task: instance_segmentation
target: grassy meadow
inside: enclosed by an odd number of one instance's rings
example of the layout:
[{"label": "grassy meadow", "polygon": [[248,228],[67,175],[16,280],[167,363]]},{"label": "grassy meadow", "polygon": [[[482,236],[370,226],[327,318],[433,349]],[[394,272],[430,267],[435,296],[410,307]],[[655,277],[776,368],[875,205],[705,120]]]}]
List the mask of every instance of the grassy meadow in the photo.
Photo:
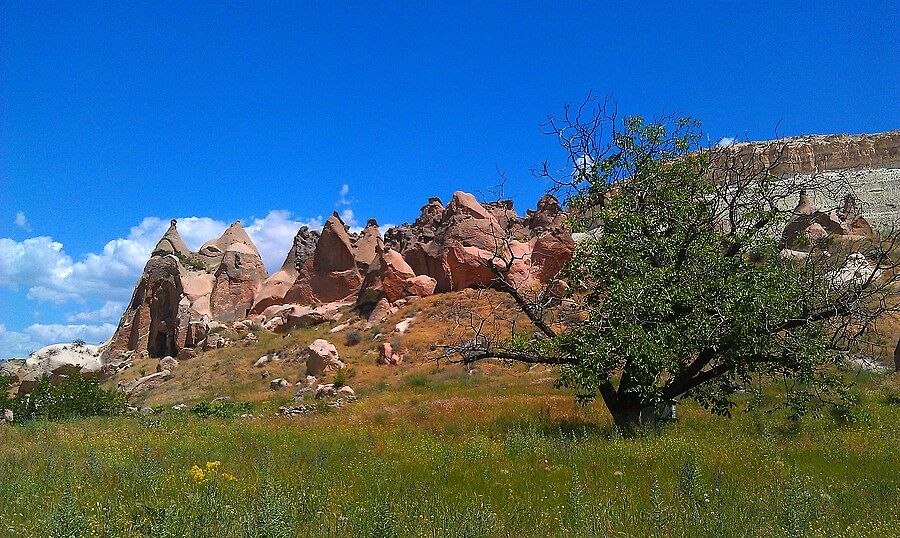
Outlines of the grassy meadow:
[{"label": "grassy meadow", "polygon": [[890,536],[900,534],[900,383],[895,376],[858,380],[859,405],[850,414],[816,413],[795,423],[781,415],[755,411],[729,419],[710,416],[690,405],[679,406],[679,421],[661,433],[623,439],[615,433],[605,412],[597,403],[582,409],[550,386],[539,372],[526,372],[499,386],[490,375],[460,375],[446,380],[417,373],[389,387],[373,387],[348,407],[298,418],[273,417],[277,402],[256,402],[253,419],[203,419],[173,411],[142,417],[93,418],[61,423],[34,422],[19,426],[0,426],[0,534],[6,536],[103,537],[475,536]]},{"label": "grassy meadow", "polygon": [[[731,419],[708,415],[690,402],[678,407],[679,420],[662,432],[623,439],[600,403],[579,407],[570,395],[553,388],[554,370],[482,363],[471,369],[432,360],[434,343],[447,340],[454,305],[469,309],[504,308],[501,298],[470,291],[429,298],[404,308],[381,326],[366,328],[360,320],[341,333],[328,333],[334,323],[281,335],[258,330],[256,342],[241,342],[182,362],[165,383],[131,403],[161,409],[155,414],[0,426],[0,535],[52,537],[390,537],[805,536],[900,536],[900,376],[863,376],[856,379],[857,406],[836,413],[825,409],[794,422],[781,412],[741,412]],[[327,338],[337,346],[359,399],[339,409],[322,408],[312,415],[290,418],[275,416],[279,406],[293,403],[293,387],[272,391],[269,380],[284,376],[293,384],[305,375],[296,353],[315,338]],[[250,404],[254,418],[204,418],[171,409],[172,404],[210,401],[219,395]],[[158,360],[138,359],[133,367],[107,382],[108,388],[153,371]],[[407,358],[395,368],[376,364],[378,346],[386,340]],[[276,349],[284,359],[254,369],[254,360]],[[413,329],[403,335],[393,331],[393,324],[414,316]]]}]

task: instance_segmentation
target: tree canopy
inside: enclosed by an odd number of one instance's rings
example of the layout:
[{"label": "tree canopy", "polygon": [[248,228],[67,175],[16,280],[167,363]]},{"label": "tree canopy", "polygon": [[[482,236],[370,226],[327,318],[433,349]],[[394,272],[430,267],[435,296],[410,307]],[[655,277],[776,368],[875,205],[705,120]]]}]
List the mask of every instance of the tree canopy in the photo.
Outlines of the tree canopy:
[{"label": "tree canopy", "polygon": [[842,386],[837,368],[849,357],[865,352],[879,318],[889,311],[898,311],[897,233],[851,241],[830,237],[809,241],[801,248],[787,243],[781,232],[800,194],[811,188],[838,196],[848,186],[832,177],[773,175],[777,163],[717,147],[701,148],[702,132],[694,119],[667,117],[648,122],[639,117],[605,117],[603,107],[589,121],[581,122],[582,113],[546,124],[569,153],[569,166],[562,176],[554,177],[546,164],[540,174],[553,178],[556,192],[563,191],[575,244],[573,255],[559,276],[568,291],[561,298],[557,281],[541,289],[522,289],[507,279],[503,269],[513,262],[511,250],[500,248],[490,264],[499,289],[508,292],[540,331],[534,335],[517,333],[508,339],[476,329],[476,336],[452,348],[466,363],[492,358],[561,365],[558,386],[570,388],[585,402],[600,396],[619,427],[629,428],[648,418],[656,420],[675,400],[689,396],[714,413],[729,414],[737,389],[750,389],[764,379],[785,380],[787,402],[800,413],[810,402],[839,397]]}]

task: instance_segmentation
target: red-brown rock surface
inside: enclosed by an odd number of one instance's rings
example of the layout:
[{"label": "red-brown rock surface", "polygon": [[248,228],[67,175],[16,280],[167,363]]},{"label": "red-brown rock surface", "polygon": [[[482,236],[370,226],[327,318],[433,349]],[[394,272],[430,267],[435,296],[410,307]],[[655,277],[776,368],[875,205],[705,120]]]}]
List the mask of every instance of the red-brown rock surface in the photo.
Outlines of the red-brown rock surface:
[{"label": "red-brown rock surface", "polygon": [[345,225],[337,213],[334,213],[326,222],[313,254],[300,269],[298,278],[285,296],[285,302],[301,304],[326,303],[338,301],[348,298],[359,290],[363,279],[354,257],[353,246]]}]

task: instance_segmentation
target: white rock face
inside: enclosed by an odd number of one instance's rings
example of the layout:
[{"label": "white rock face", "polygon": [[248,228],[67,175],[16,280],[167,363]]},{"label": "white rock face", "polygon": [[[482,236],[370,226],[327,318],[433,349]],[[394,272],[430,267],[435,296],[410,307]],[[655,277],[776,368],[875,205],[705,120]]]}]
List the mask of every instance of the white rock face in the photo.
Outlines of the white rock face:
[{"label": "white rock face", "polygon": [[40,349],[27,358],[18,373],[23,376],[34,377],[40,377],[58,368],[66,366],[80,366],[83,372],[98,372],[104,364],[101,355],[101,346],[82,344],[55,344]]}]

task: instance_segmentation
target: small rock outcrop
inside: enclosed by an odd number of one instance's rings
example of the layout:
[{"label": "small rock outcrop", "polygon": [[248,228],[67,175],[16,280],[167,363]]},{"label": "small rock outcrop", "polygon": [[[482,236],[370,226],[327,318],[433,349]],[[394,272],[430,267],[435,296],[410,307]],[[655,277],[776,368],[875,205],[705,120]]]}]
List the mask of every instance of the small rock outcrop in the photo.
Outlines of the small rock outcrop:
[{"label": "small rock outcrop", "polygon": [[322,339],[317,339],[312,343],[301,351],[300,358],[306,363],[306,375],[309,376],[319,377],[325,372],[344,368],[344,364],[340,359],[339,355],[335,346],[326,340]]},{"label": "small rock outcrop", "polygon": [[785,226],[782,236],[785,244],[790,246],[800,241],[808,243],[820,241],[832,236],[844,236],[856,238],[870,237],[874,235],[874,231],[867,221],[863,218],[857,208],[855,199],[849,195],[845,197],[842,207],[826,211],[822,211],[815,207],[805,191],[801,191],[798,203],[791,218]]}]

